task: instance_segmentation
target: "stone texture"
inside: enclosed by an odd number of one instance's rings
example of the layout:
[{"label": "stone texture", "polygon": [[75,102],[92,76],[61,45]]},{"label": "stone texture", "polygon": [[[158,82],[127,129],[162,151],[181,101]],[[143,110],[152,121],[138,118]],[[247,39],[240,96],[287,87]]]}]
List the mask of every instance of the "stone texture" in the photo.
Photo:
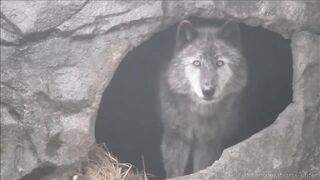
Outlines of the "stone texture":
[{"label": "stone texture", "polygon": [[306,178],[320,179],[320,136],[319,132],[320,126],[319,115],[320,93],[320,36],[320,1],[172,1],[84,1],[1,1],[1,179],[40,179],[50,174],[49,179],[67,179],[69,172],[76,167],[80,158],[86,155],[88,148],[94,141],[94,124],[96,112],[103,92],[118,65],[126,53],[156,32],[166,28],[187,16],[194,15],[207,18],[230,19],[253,26],[260,26],[281,34],[285,37],[292,38],[292,46],[294,61],[294,101],[278,118],[274,124],[243,142],[224,151],[223,155],[212,167],[181,179],[261,179],[279,175],[280,179],[301,179]]}]

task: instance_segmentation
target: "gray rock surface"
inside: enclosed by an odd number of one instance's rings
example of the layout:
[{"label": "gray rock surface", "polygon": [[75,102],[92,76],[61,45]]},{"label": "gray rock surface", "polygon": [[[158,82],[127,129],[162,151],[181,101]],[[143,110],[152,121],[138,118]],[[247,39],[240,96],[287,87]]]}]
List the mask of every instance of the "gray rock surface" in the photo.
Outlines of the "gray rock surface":
[{"label": "gray rock surface", "polygon": [[320,179],[320,122],[319,118],[320,110],[320,1],[169,1],[58,1],[37,1],[1,1],[1,179],[5,180],[20,179],[66,179],[72,170],[77,167],[80,158],[85,156],[89,147],[94,141],[94,130],[95,116],[102,95],[119,63],[130,50],[157,32],[166,28],[189,15],[193,15],[207,18],[230,19],[253,26],[261,26],[292,39],[292,48],[294,64],[294,101],[279,116],[274,124],[243,142],[224,151],[222,157],[209,168],[200,172],[180,179],[261,179],[265,178],[292,179]]}]

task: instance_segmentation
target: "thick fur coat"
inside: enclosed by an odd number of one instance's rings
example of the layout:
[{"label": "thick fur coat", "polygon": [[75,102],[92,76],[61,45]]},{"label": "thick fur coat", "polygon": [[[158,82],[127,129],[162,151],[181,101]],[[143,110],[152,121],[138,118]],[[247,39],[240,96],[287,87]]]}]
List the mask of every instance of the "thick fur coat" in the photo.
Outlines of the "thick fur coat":
[{"label": "thick fur coat", "polygon": [[241,51],[240,31],[237,24],[230,22],[225,23],[223,26],[215,27],[210,25],[194,26],[191,22],[184,20],[178,25],[176,36],[176,44],[173,56],[162,70],[159,82],[159,97],[160,109],[164,130],[161,147],[162,151],[163,160],[167,177],[172,177],[184,175],[187,164],[191,160],[194,172],[207,167],[220,157],[222,150],[222,141],[234,128],[241,117],[239,112],[241,105],[240,98],[247,81],[247,75],[246,64]]}]

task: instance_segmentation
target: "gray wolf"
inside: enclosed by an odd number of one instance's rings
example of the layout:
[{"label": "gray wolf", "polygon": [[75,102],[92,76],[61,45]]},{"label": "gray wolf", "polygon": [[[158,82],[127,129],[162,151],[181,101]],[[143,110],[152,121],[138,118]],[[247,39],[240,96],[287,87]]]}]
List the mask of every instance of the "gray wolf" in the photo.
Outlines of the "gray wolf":
[{"label": "gray wolf", "polygon": [[196,26],[188,20],[184,20],[178,26],[176,34],[176,42],[173,56],[163,68],[160,74],[159,85],[159,101],[161,117],[163,125],[163,134],[161,146],[163,161],[167,177],[172,177],[184,175],[187,164],[191,159],[193,172],[203,169],[209,166],[222,155],[222,140],[233,130],[240,118],[239,113],[241,105],[240,97],[247,83],[247,66],[241,50],[240,30],[238,24],[231,22],[226,22],[224,25],[216,27],[211,25],[206,25]]}]

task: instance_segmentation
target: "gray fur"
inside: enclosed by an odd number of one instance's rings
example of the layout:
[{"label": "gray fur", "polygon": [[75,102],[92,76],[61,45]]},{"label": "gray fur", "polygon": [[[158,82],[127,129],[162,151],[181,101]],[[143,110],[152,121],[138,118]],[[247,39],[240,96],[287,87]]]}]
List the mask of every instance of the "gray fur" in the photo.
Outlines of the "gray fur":
[{"label": "gray fur", "polygon": [[[247,74],[246,65],[241,52],[240,37],[239,29],[236,23],[227,23],[222,27],[207,26],[195,27],[188,21],[183,21],[179,26],[177,32],[176,48],[174,55],[162,71],[159,83],[159,99],[164,130],[161,147],[164,165],[168,177],[173,177],[183,175],[190,155],[192,153],[193,171],[197,171],[205,168],[210,165],[219,158],[222,152],[222,140],[239,119],[240,101],[241,94],[247,82]],[[206,100],[202,91],[208,87],[213,87],[215,90],[211,100]],[[217,64],[217,60],[222,60],[225,64],[219,68]],[[199,67],[194,65],[194,60],[198,60],[202,63]]]}]

